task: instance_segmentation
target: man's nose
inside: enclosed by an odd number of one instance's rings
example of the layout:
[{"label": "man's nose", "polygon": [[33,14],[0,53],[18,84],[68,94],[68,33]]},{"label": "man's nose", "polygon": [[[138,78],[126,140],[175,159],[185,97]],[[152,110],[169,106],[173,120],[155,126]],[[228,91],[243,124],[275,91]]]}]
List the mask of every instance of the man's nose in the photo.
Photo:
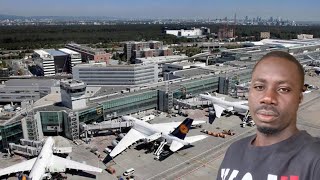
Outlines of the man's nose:
[{"label": "man's nose", "polygon": [[260,103],[265,104],[271,104],[276,105],[277,103],[277,94],[276,90],[271,89],[267,89],[263,95],[262,100],[261,98]]}]

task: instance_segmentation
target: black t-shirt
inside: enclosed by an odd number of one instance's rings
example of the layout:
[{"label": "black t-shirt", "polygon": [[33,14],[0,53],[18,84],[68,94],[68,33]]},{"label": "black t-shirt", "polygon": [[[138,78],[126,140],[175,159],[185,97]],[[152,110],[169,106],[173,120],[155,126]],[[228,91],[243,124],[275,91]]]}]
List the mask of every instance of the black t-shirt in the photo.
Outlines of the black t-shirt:
[{"label": "black t-shirt", "polygon": [[232,144],[227,151],[218,173],[217,180],[320,180],[320,140],[311,136],[305,131],[300,131],[300,132],[285,140],[269,146],[255,146],[250,143],[254,140],[255,136],[251,136],[238,141]]}]

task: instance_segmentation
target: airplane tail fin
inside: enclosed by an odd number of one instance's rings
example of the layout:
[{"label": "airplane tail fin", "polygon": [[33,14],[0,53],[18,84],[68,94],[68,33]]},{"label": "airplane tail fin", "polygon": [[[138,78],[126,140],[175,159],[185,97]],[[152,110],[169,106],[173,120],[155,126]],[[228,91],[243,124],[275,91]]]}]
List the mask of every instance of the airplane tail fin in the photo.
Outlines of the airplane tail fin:
[{"label": "airplane tail fin", "polygon": [[18,177],[18,180],[31,180],[31,178],[30,178],[26,175],[21,173]]},{"label": "airplane tail fin", "polygon": [[105,164],[106,164],[113,160],[113,158],[109,155],[107,155],[102,162]]},{"label": "airplane tail fin", "polygon": [[178,138],[183,140],[185,138],[187,133],[188,133],[193,121],[194,120],[190,118],[186,118],[171,134],[172,135],[178,137]]}]

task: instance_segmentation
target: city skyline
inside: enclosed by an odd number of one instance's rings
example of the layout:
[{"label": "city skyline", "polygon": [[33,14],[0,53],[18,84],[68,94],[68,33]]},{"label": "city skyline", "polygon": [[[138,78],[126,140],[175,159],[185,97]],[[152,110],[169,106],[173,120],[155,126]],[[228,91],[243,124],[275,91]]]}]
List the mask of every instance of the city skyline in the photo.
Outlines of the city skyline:
[{"label": "city skyline", "polygon": [[157,1],[138,0],[132,1],[128,0],[118,1],[112,0],[107,2],[100,0],[93,0],[89,1],[79,0],[71,0],[67,1],[57,0],[53,2],[46,0],[41,1],[33,0],[26,1],[22,0],[16,0],[6,1],[2,0],[0,3],[0,10],[1,14],[22,16],[100,16],[124,18],[161,19],[202,19],[207,18],[211,19],[228,17],[232,19],[235,13],[238,19],[242,19],[246,16],[267,18],[272,17],[300,21],[320,21],[320,14],[317,9],[320,5],[319,1],[313,0],[299,1],[295,2],[288,0],[277,1],[275,0],[264,1],[244,0],[238,3],[236,0],[220,1],[201,0],[197,1],[187,0],[179,0],[171,1],[167,0]]}]

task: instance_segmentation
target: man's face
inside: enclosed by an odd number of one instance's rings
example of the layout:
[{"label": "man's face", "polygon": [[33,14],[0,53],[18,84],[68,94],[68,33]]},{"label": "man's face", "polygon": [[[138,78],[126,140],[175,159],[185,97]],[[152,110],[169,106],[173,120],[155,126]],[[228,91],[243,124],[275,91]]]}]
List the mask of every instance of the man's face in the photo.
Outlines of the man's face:
[{"label": "man's face", "polygon": [[302,98],[302,93],[301,80],[297,66],[293,63],[285,59],[281,58],[270,57],[265,59],[264,59],[258,64],[253,73],[249,94],[249,109],[252,117],[259,131],[265,134],[274,134],[286,129],[296,127],[296,121],[297,111]]}]

